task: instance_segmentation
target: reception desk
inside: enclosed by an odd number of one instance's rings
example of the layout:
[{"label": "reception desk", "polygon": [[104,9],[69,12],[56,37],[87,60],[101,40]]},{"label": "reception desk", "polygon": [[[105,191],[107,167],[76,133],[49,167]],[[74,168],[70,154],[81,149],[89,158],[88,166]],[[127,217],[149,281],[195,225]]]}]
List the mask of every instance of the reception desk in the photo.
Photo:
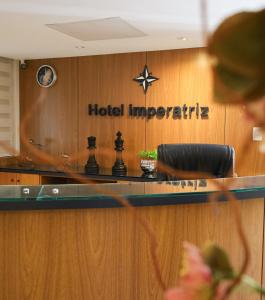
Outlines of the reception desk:
[{"label": "reception desk", "polygon": [[[156,280],[151,260],[149,239],[142,227],[126,208],[121,208],[114,195],[121,195],[136,207],[136,213],[147,220],[154,231],[158,242],[158,255],[162,272],[162,276],[168,287],[173,286],[177,280],[183,241],[187,240],[200,246],[207,240],[213,240],[229,251],[233,263],[237,268],[242,261],[243,251],[236,231],[233,211],[231,206],[224,197],[220,198],[221,202],[216,207],[207,202],[208,196],[216,190],[215,182],[200,179],[189,181],[121,183],[117,184],[83,185],[0,186],[0,250],[1,254],[0,267],[0,299],[30,299],[34,300],[83,299],[108,299],[144,300],[163,299],[163,294]],[[251,257],[248,273],[261,283],[263,279],[264,231],[264,218],[265,176],[235,178],[230,184],[230,190],[238,197],[245,231],[250,245]],[[261,299],[241,291],[234,299]],[[223,183],[230,179],[219,179],[217,181]]]}]

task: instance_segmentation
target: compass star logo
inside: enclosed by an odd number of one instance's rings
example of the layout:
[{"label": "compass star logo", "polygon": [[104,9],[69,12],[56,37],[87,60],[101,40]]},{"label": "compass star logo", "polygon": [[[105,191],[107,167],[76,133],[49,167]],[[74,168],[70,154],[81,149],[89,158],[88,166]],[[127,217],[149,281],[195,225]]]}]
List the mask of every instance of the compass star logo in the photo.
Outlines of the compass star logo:
[{"label": "compass star logo", "polygon": [[134,78],[134,81],[136,81],[141,85],[139,86],[143,86],[144,92],[145,94],[147,91],[149,86],[151,86],[153,82],[160,79],[152,75],[151,71],[150,73],[146,64],[142,73],[140,73],[140,75],[138,77]]}]

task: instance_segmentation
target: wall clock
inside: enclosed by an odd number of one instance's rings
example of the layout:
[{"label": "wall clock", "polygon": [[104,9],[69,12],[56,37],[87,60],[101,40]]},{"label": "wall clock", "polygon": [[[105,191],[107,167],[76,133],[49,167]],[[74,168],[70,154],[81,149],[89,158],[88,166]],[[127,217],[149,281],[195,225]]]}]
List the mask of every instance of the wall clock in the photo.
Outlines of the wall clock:
[{"label": "wall clock", "polygon": [[38,70],[36,74],[36,79],[38,84],[42,87],[48,88],[49,87],[53,86],[57,79],[57,75],[55,70],[54,69],[54,68],[49,65],[42,65]]}]

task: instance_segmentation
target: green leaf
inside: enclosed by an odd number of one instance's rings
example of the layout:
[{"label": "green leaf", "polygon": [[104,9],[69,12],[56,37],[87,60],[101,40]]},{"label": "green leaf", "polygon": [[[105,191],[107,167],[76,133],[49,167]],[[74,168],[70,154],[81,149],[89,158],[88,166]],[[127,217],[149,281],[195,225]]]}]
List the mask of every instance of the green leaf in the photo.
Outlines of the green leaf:
[{"label": "green leaf", "polygon": [[213,70],[215,75],[214,86],[214,92],[216,101],[221,102],[227,102],[246,101],[250,101],[255,100],[265,94],[265,76],[261,79],[255,79],[245,77],[226,68],[224,65],[218,64]]},{"label": "green leaf", "polygon": [[265,289],[257,282],[252,278],[246,275],[245,274],[242,278],[241,282],[249,287],[253,290],[263,295],[265,295]]},{"label": "green leaf", "polygon": [[199,291],[198,289],[198,294],[196,299],[201,300],[212,300],[214,295],[214,290],[212,286],[210,285],[203,285]]},{"label": "green leaf", "polygon": [[210,268],[212,272],[215,281],[218,281],[226,279],[230,279],[234,278],[234,272],[229,260],[229,259],[225,251],[218,246],[212,243],[210,243],[202,250],[202,254],[205,262]]},{"label": "green leaf", "polygon": [[265,9],[257,12],[242,12],[234,15],[228,18],[219,26],[210,39],[208,45],[209,53],[217,57],[219,62],[224,65],[242,75],[253,77],[261,77],[264,73],[265,59],[264,55],[265,49]]},{"label": "green leaf", "polygon": [[214,85],[214,95],[218,101],[232,102],[235,101],[253,101],[265,95],[265,9],[257,12],[244,12],[236,14],[226,19],[217,29],[210,38],[208,44],[208,52],[213,59]]}]

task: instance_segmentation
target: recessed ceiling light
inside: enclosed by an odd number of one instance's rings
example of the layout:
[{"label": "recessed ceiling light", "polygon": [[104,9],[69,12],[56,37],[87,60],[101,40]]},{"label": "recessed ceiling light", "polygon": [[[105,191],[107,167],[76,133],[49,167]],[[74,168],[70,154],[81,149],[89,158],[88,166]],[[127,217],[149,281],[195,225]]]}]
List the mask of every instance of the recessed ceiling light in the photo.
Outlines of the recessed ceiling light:
[{"label": "recessed ceiling light", "polygon": [[178,40],[185,41],[187,40],[187,38],[183,36],[179,36],[181,37],[177,37]]}]

